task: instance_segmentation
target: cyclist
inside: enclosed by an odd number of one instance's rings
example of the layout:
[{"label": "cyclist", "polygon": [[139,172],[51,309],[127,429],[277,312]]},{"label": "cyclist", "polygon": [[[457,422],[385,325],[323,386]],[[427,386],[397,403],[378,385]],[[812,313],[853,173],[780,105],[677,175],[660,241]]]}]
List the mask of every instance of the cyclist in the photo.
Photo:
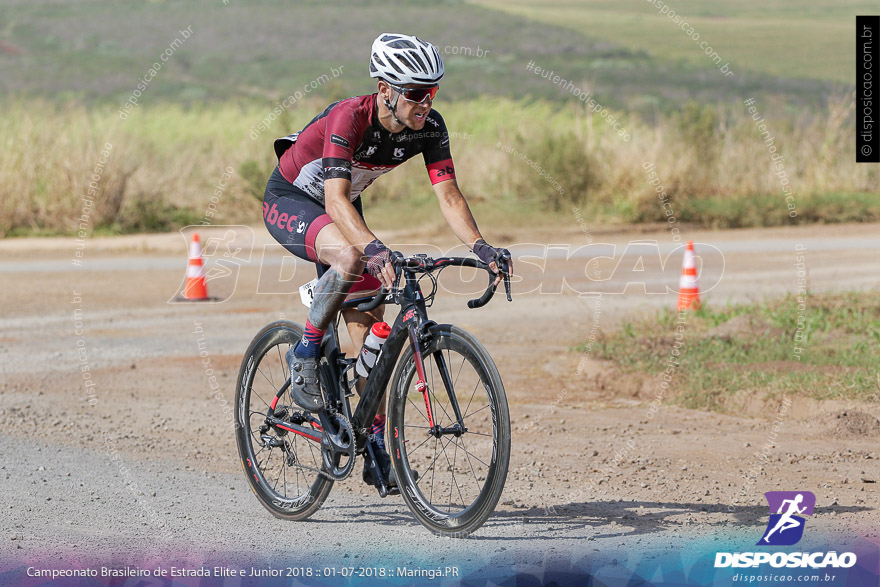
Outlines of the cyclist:
[{"label": "cyclist", "polygon": [[[392,284],[396,274],[390,261],[391,251],[370,230],[364,222],[360,193],[376,179],[421,152],[444,218],[458,238],[497,274],[496,284],[501,280],[497,261],[511,267],[509,251],[492,247],[484,241],[456,181],[446,126],[441,116],[430,107],[445,69],[439,53],[433,45],[411,35],[383,33],[371,45],[370,76],[377,79],[377,93],[353,97],[331,104],[300,131],[274,141],[279,163],[267,183],[263,206],[264,221],[271,235],[295,256],[323,265],[325,271],[317,283],[302,340],[286,354],[291,376],[290,395],[302,409],[316,413],[325,407],[318,383],[317,365],[322,337],[348,295],[356,292],[361,296]],[[361,347],[372,324],[382,318],[385,306],[367,314],[349,308],[342,313],[355,348]],[[384,400],[373,424],[377,459],[386,473],[392,467],[384,446],[385,407]],[[365,463],[364,481],[372,482]],[[397,484],[392,472],[391,485]]]}]

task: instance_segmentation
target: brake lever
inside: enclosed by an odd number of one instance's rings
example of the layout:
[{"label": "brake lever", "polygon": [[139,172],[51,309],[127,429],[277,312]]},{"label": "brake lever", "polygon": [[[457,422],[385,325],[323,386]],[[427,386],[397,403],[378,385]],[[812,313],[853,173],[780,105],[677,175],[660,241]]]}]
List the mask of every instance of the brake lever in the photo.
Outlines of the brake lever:
[{"label": "brake lever", "polygon": [[511,257],[509,252],[505,252],[504,254],[499,254],[496,259],[497,266],[503,277],[506,295],[508,301],[512,303],[512,299],[510,285],[510,273],[509,275]]},{"label": "brake lever", "polygon": [[402,263],[405,258],[403,254],[398,251],[392,251],[391,256],[391,261],[395,270],[395,279],[391,286],[390,291],[396,304],[399,303],[400,288],[399,287],[400,279],[402,275]]}]

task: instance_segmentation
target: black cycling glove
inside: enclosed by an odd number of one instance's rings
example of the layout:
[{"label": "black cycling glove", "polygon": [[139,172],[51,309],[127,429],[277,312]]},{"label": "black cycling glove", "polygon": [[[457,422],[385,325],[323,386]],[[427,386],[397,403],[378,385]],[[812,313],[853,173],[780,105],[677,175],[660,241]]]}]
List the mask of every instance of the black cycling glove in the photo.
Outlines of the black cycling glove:
[{"label": "black cycling glove", "polygon": [[376,239],[365,246],[364,250],[364,254],[366,258],[366,268],[370,275],[377,278],[385,264],[391,261],[391,252],[380,240]]},{"label": "black cycling glove", "polygon": [[482,261],[488,265],[494,260],[502,271],[506,271],[508,267],[508,263],[511,257],[510,252],[505,248],[496,248],[489,245],[482,238],[477,240],[473,247],[473,251],[478,257]]}]

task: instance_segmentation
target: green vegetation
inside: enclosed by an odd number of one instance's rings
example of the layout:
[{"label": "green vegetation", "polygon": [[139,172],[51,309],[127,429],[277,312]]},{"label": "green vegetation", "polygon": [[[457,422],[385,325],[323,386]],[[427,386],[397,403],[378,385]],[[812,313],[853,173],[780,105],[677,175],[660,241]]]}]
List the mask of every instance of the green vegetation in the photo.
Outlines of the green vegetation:
[{"label": "green vegetation", "polygon": [[[539,12],[519,0],[507,3],[448,1],[426,5],[415,0],[336,2],[264,0],[79,1],[43,0],[0,5],[0,133],[5,149],[0,164],[0,235],[70,234],[78,230],[90,179],[104,143],[114,145],[87,226],[105,233],[172,229],[182,224],[201,221],[225,171],[232,168],[211,223],[259,222],[259,199],[273,166],[272,139],[301,127],[331,101],[373,90],[365,65],[367,48],[380,29],[363,25],[381,18],[383,30],[410,30],[439,44],[448,69],[435,105],[449,125],[459,181],[480,220],[512,227],[551,224],[574,225],[572,206],[596,223],[665,222],[666,215],[654,187],[663,188],[678,221],[709,227],[773,226],[797,222],[877,221],[880,217],[877,167],[852,163],[853,96],[824,70],[852,62],[850,36],[837,30],[866,4],[834,4],[827,0],[805,10],[794,0],[760,4],[750,0],[720,7],[684,0],[674,9],[695,15],[701,31],[737,72],[728,78],[651,5],[594,0],[539,2]],[[413,161],[378,181],[365,196],[367,219],[377,228],[400,227],[403,222],[429,228],[441,222],[421,161]],[[755,98],[783,160],[793,199],[787,203],[769,153],[743,103],[745,97]],[[566,87],[526,69],[529,62],[567,80],[617,117],[633,139],[625,142]],[[290,107],[267,119],[284,99],[308,88]],[[134,91],[155,62],[162,66],[135,97]],[[654,163],[657,185],[648,184],[647,165]],[[783,38],[793,49],[774,54]],[[819,76],[804,75],[803,67],[816,68]],[[160,57],[178,39],[167,62]],[[794,201],[798,217],[787,215]]]},{"label": "green vegetation", "polygon": [[[717,308],[705,305],[699,311],[687,312],[680,363],[674,374],[667,400],[686,407],[732,412],[743,399],[736,394],[749,393],[770,399],[781,394],[822,399],[844,398],[875,402],[880,396],[880,381],[877,370],[880,359],[880,310],[875,292],[810,294],[799,300],[795,295],[759,303]],[[665,310],[654,316],[644,317],[628,323],[602,341],[600,357],[614,361],[622,372],[630,376],[661,376],[667,368],[679,319],[679,313]]]},{"label": "green vegetation", "polygon": [[[428,3],[404,0],[343,2],[271,0],[168,0],[149,2],[138,0],[82,0],[73,4],[59,0],[41,0],[0,5],[0,40],[21,54],[0,52],[0,87],[5,92],[62,101],[73,99],[123,106],[154,62],[162,66],[139,97],[139,104],[238,100],[263,102],[281,100],[326,74],[331,79],[313,91],[328,101],[373,90],[366,66],[369,44],[380,31],[410,30],[439,45],[448,69],[441,90],[442,101],[498,96],[542,98],[557,101],[576,101],[570,92],[525,69],[530,60],[572,82],[604,106],[652,115],[677,109],[685,96],[707,103],[734,103],[741,96],[780,100],[791,107],[821,107],[834,87],[825,81],[794,80],[788,66],[793,63],[812,65],[829,59],[846,64],[845,75],[850,76],[853,53],[850,17],[845,31],[799,32],[800,20],[764,38],[783,44],[792,36],[811,39],[810,53],[790,51],[778,59],[767,59],[764,45],[745,42],[755,51],[736,60],[737,76],[725,78],[691,46],[682,47],[692,59],[662,49],[689,40],[672,26],[649,26],[635,29],[635,36],[647,35],[649,47],[630,45],[626,36],[608,43],[604,28],[584,21],[597,11],[568,5],[565,22],[541,22],[541,12],[525,17],[458,1]],[[628,21],[657,12],[645,4],[620,3],[624,23],[609,31],[626,31]],[[192,33],[165,62],[159,57],[191,25]],[[780,64],[775,76],[763,73],[766,62]]]},{"label": "green vegetation", "polygon": [[[707,227],[774,226],[800,222],[880,221],[880,198],[874,192],[880,173],[874,166],[851,163],[851,142],[844,130],[853,104],[834,102],[825,116],[774,128],[775,142],[785,157],[785,174],[792,187],[798,218],[790,218],[783,189],[769,153],[747,112],[692,105],[648,124],[638,117],[617,113],[633,138],[626,143],[603,118],[574,103],[563,108],[548,101],[515,101],[498,98],[489,112],[470,100],[437,105],[450,127],[458,180],[478,217],[486,223],[503,222],[507,227],[534,226],[536,222],[576,225],[571,210],[576,205],[590,221],[606,223],[663,222],[667,219],[657,189],[663,189],[677,220]],[[223,104],[140,106],[122,121],[116,108],[15,101],[8,104],[0,124],[0,135],[13,147],[0,161],[0,235],[76,232],[103,145],[112,145],[108,162],[100,171],[95,206],[89,211],[88,228],[112,232],[167,230],[201,220],[216,195],[216,214],[207,220],[212,223],[258,223],[264,185],[275,165],[272,139],[302,127],[326,104],[313,97],[297,103],[256,136],[251,133],[272,110],[268,107]],[[399,228],[404,221],[414,227],[432,228],[443,225],[420,157],[380,179],[365,195],[367,219],[375,228]],[[646,165],[652,163],[656,178],[650,181]]]},{"label": "green vegetation", "polygon": [[[860,1],[814,0],[808,3],[803,0],[744,0],[708,3],[702,0],[642,0],[635,2],[612,0],[473,0],[477,4],[532,20],[571,29],[594,38],[600,38],[663,60],[700,65],[710,62],[698,44],[704,40],[728,63],[736,75],[757,71],[779,77],[820,79],[848,84],[853,84],[854,40],[854,14],[871,14],[876,7],[876,2]],[[681,16],[699,38],[695,41],[667,15],[671,12]]]}]

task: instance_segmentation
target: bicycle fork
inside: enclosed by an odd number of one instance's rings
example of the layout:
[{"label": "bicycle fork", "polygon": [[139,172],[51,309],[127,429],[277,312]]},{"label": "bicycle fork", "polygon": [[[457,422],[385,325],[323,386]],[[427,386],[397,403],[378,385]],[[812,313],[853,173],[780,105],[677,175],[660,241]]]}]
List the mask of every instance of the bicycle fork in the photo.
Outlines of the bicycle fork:
[{"label": "bicycle fork", "polygon": [[467,431],[464,425],[463,419],[446,363],[441,352],[432,354],[440,374],[441,380],[445,388],[457,422],[453,426],[443,427],[435,424],[433,405],[431,398],[431,391],[426,383],[425,369],[420,340],[415,326],[411,323],[408,328],[409,337],[413,350],[413,357],[418,377],[415,387],[415,390],[423,395],[429,424],[429,433],[438,438],[445,434],[453,434],[457,437]]}]

